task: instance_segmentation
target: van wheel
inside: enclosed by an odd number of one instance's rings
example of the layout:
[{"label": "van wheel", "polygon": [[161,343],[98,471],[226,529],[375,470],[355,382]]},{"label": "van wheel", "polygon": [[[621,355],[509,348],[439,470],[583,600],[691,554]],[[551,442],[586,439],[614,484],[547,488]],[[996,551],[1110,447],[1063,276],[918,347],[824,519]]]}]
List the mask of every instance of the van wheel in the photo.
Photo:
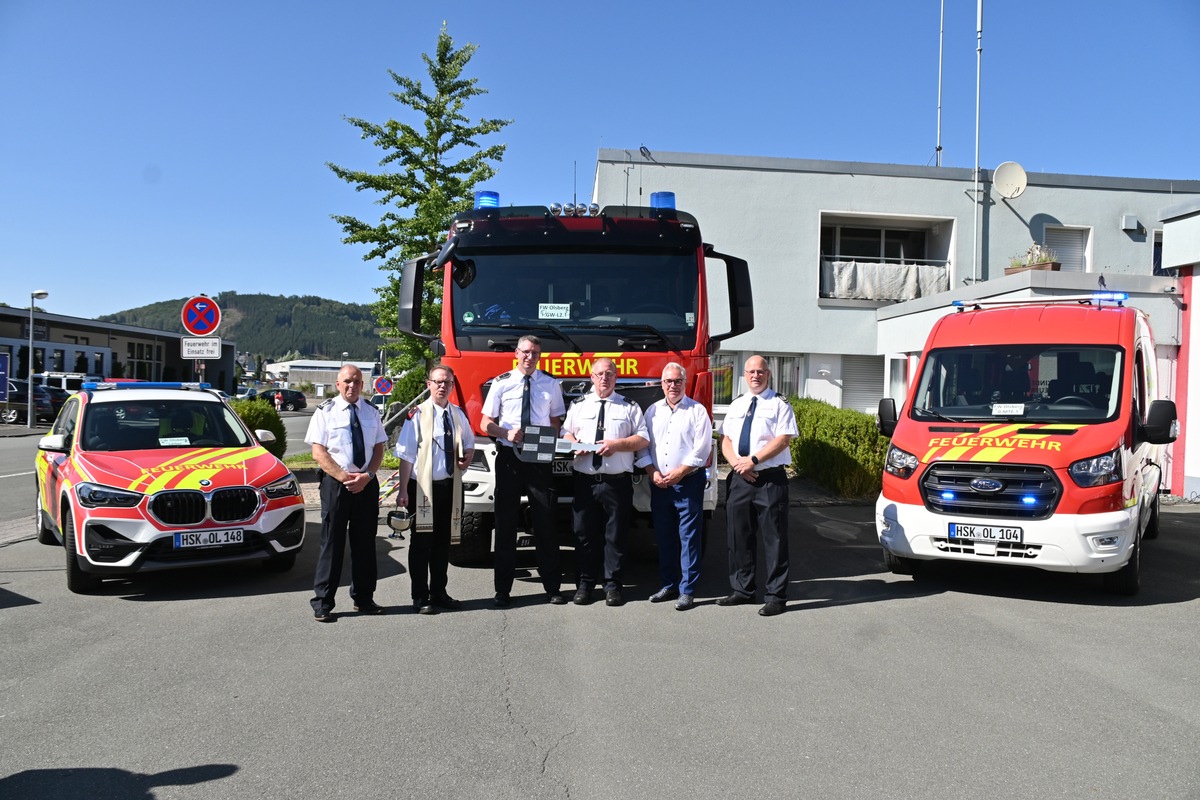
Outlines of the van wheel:
[{"label": "van wheel", "polygon": [[885,548],[883,551],[884,565],[894,574],[916,576],[920,570],[921,563],[918,560],[904,557],[896,556]]},{"label": "van wheel", "polygon": [[86,572],[80,567],[79,558],[75,551],[75,531],[72,514],[68,508],[63,511],[63,533],[66,567],[67,588],[74,593],[88,593],[96,590],[100,585],[100,579],[94,575]]},{"label": "van wheel", "polygon": [[1139,540],[1134,546],[1129,560],[1125,566],[1113,573],[1108,573],[1103,576],[1105,589],[1112,593],[1127,596],[1134,596],[1140,589],[1140,550],[1141,544]]},{"label": "van wheel", "polygon": [[1143,534],[1143,539],[1154,539],[1158,537],[1160,530],[1160,504],[1159,495],[1156,493],[1151,505],[1150,516],[1145,532]]},{"label": "van wheel", "polygon": [[485,564],[491,554],[491,535],[494,524],[494,513],[463,513],[461,522],[459,543],[451,547],[450,562],[457,566],[467,566]]}]

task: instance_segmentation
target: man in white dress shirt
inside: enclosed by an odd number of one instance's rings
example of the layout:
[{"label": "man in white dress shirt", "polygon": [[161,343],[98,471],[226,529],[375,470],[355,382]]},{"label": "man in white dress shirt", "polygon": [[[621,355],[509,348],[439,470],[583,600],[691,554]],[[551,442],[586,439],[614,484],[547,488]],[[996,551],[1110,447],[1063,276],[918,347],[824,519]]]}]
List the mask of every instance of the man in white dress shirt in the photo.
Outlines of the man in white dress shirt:
[{"label": "man in white dress shirt", "polygon": [[610,358],[598,358],[592,365],[591,375],[594,391],[574,402],[568,410],[562,430],[564,438],[577,442],[601,445],[594,451],[579,452],[575,457],[573,512],[576,537],[577,587],[573,602],[579,605],[590,604],[592,591],[602,579],[608,606],[623,605],[622,568],[625,540],[632,509],[632,473],[636,451],[648,446],[648,435],[640,406],[615,393],[616,367]]},{"label": "man in white dress shirt", "polygon": [[756,355],[747,360],[744,375],[749,391],[733,401],[721,425],[722,453],[732,469],[727,479],[726,506],[731,594],[718,600],[717,605],[730,606],[755,602],[757,542],[761,533],[766,571],[765,603],[758,613],[763,616],[774,616],[785,611],[789,577],[788,528],[788,480],[784,466],[791,463],[790,442],[798,433],[794,413],[788,401],[769,387],[771,375],[764,358]]},{"label": "man in white dress shirt", "polygon": [[675,609],[689,610],[694,605],[694,589],[698,582],[702,546],[703,506],[706,472],[712,449],[712,424],[705,407],[686,395],[686,369],[673,361],[664,367],[661,379],[664,398],[647,408],[645,418],[651,444],[638,461],[650,478],[651,508],[658,549],[661,588],[649,598],[656,603],[676,599]]}]

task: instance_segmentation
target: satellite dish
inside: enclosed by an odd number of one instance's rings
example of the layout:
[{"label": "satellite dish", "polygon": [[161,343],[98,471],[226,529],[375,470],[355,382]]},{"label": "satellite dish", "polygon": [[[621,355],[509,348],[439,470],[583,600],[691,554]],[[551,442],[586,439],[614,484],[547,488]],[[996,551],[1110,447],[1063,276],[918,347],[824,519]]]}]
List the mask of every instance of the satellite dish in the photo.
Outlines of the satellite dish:
[{"label": "satellite dish", "polygon": [[993,185],[998,193],[1004,198],[1011,199],[1020,196],[1027,186],[1027,174],[1021,165],[1012,161],[1008,161],[1001,164],[995,169],[992,179]]}]

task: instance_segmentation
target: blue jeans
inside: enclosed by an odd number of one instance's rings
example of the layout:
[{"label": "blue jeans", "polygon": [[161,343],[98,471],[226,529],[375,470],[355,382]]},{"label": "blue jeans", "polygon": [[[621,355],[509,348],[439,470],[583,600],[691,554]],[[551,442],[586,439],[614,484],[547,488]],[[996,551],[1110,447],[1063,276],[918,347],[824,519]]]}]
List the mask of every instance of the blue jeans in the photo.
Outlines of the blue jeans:
[{"label": "blue jeans", "polygon": [[665,588],[677,589],[682,594],[693,594],[699,579],[703,517],[703,497],[706,478],[704,469],[698,469],[673,486],[663,489],[651,485],[651,509],[658,549],[661,585]]}]

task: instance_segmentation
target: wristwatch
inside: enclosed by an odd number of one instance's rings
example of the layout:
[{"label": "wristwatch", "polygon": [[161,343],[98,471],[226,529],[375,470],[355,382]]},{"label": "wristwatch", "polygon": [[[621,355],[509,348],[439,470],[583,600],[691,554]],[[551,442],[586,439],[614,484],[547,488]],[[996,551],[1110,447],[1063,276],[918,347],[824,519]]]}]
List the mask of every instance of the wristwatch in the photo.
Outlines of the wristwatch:
[{"label": "wristwatch", "polygon": [[758,458],[753,455],[750,457],[753,464],[757,466],[760,463]]}]

